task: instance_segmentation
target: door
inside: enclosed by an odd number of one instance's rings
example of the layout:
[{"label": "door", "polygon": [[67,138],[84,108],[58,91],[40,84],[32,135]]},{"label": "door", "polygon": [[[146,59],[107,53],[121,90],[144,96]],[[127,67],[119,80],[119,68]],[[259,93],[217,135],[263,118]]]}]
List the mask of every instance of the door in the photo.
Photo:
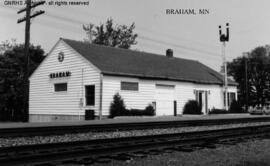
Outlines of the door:
[{"label": "door", "polygon": [[174,115],[174,86],[168,85],[156,85],[156,93],[155,97],[156,99],[156,115],[162,116],[163,115]]},{"label": "door", "polygon": [[201,107],[202,108],[202,112],[203,114],[207,114],[208,104],[208,95],[207,91],[196,91],[196,99]]},{"label": "door", "polygon": [[89,106],[94,106],[95,104],[95,85],[86,85],[85,88],[85,102],[86,104],[84,105]]}]

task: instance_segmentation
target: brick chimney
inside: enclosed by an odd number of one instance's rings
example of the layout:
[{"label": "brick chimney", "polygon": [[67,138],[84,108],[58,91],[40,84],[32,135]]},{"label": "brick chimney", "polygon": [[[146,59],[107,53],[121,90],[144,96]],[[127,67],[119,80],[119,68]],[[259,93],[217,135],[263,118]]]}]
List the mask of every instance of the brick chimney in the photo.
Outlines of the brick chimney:
[{"label": "brick chimney", "polygon": [[166,57],[170,57],[169,58],[173,57],[173,50],[171,49],[167,49],[166,52]]}]

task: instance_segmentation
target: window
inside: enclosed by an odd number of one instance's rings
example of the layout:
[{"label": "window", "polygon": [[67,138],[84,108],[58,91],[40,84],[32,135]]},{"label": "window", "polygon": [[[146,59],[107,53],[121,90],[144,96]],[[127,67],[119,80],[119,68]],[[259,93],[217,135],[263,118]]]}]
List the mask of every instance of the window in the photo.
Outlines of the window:
[{"label": "window", "polygon": [[54,85],[54,91],[56,92],[60,92],[67,91],[67,83],[57,83],[55,84]]},{"label": "window", "polygon": [[[228,105],[229,107],[233,101],[236,100],[236,93],[232,92],[227,92],[227,95],[228,99],[227,97]],[[224,95],[224,106],[225,104],[225,93],[223,93]]]},{"label": "window", "polygon": [[228,95],[228,104],[231,105],[231,104],[235,99],[236,101],[236,97],[235,93],[231,92],[229,92]]},{"label": "window", "polygon": [[85,87],[85,93],[86,105],[89,106],[94,106],[95,104],[95,86],[93,85],[88,85],[86,86]]},{"label": "window", "polygon": [[139,87],[138,89],[138,83],[136,82],[121,82],[121,90],[136,91],[138,91]]}]

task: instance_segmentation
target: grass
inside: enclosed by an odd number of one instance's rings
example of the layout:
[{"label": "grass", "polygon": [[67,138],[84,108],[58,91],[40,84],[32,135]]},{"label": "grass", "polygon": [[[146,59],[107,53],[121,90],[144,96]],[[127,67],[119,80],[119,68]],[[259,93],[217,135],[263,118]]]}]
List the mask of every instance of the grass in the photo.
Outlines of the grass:
[{"label": "grass", "polygon": [[265,139],[261,140],[251,140],[247,142],[238,143],[235,145],[217,145],[217,149],[211,149],[203,148],[205,149],[196,150],[192,152],[179,152],[175,151],[171,153],[166,153],[155,155],[151,155],[145,158],[134,158],[130,160],[126,161],[113,161],[107,164],[93,164],[96,165],[104,165],[109,166],[107,165],[127,166],[125,165],[134,166],[194,166],[270,166],[270,150],[269,152],[270,144],[270,140]]}]

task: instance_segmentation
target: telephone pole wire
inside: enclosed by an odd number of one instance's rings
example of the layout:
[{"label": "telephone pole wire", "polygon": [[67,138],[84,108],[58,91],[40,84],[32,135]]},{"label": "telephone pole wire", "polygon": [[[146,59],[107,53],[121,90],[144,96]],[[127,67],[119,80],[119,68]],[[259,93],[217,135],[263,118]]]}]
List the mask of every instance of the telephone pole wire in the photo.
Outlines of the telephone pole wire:
[{"label": "telephone pole wire", "polygon": [[32,3],[31,0],[26,0],[26,7],[18,11],[17,14],[19,14],[23,12],[26,12],[26,16],[25,17],[18,20],[17,23],[26,22],[25,25],[25,45],[24,52],[25,56],[24,77],[24,86],[25,86],[24,90],[24,94],[23,113],[24,117],[23,118],[24,121],[28,121],[29,115],[28,105],[29,97],[29,79],[28,81],[29,73],[29,59],[30,59],[29,55],[30,37],[30,30],[31,18],[33,18],[46,12],[42,11],[41,10],[36,12],[32,15],[31,14],[31,9],[36,7],[37,6],[42,5],[46,2],[45,1],[35,2],[37,3]]}]

